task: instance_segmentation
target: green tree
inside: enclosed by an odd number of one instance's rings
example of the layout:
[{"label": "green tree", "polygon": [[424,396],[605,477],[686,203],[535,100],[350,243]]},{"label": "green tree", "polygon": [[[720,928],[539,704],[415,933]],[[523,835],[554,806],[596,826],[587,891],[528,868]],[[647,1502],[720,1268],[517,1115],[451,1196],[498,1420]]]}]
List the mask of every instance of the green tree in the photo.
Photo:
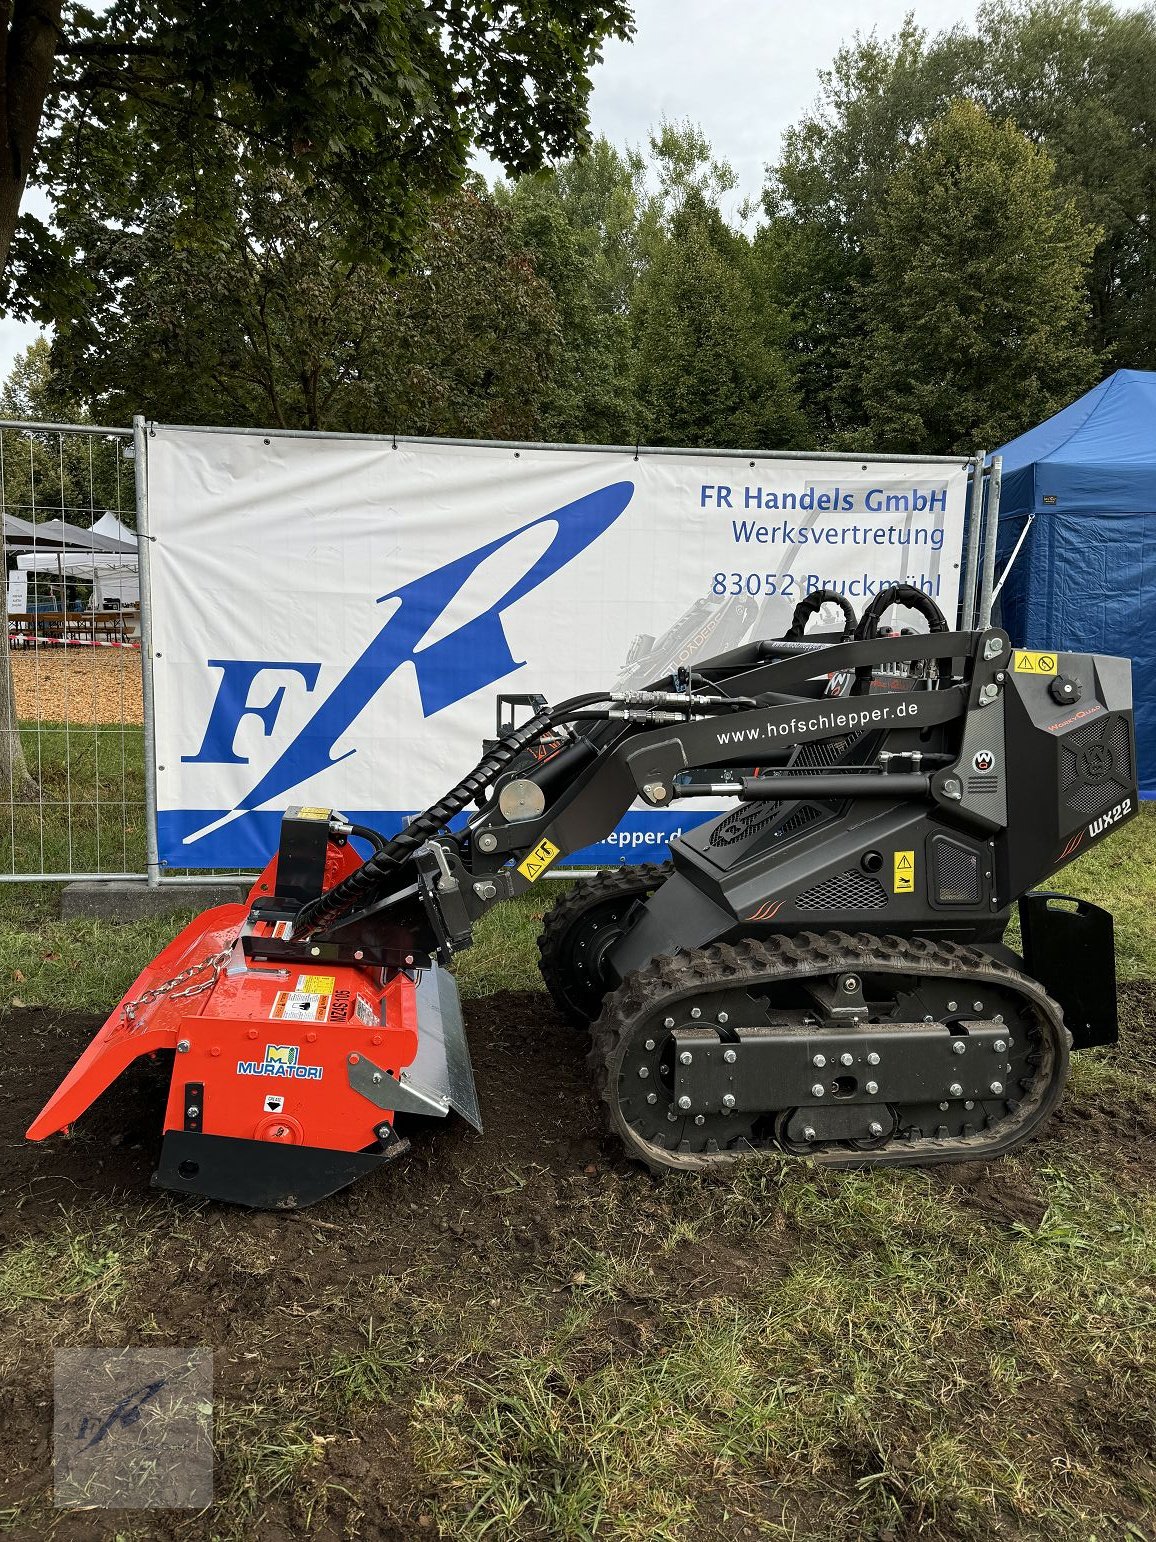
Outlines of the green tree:
[{"label": "green tree", "polygon": [[[785,402],[791,394],[780,352],[781,321],[760,275],[751,267],[748,241],[725,226],[718,204],[737,185],[733,169],[715,158],[703,132],[690,122],[663,121],[650,137],[646,154],[636,149],[620,151],[602,139],[554,172],[523,178],[506,192],[523,241],[556,297],[563,339],[548,409],[552,437],[576,441],[631,442],[643,437],[672,443],[660,399],[667,391],[665,378],[653,401],[641,402],[637,392],[662,378],[676,349],[686,344],[685,318],[678,318],[681,340],[665,344],[657,318],[666,306],[676,311],[685,298],[694,310],[693,290],[684,292],[680,261],[702,259],[717,285],[719,313],[742,315],[732,334],[741,353],[752,335],[767,355],[753,373],[749,356],[736,365],[737,379],[757,383],[760,390],[776,375],[772,394]],[[717,418],[731,432],[735,415],[720,411]],[[712,345],[722,352],[728,344],[720,329]],[[697,232],[708,232],[702,253],[698,252]],[[760,407],[742,421],[754,423]],[[678,252],[669,250],[677,232]]]},{"label": "green tree", "polygon": [[635,383],[639,406],[639,438],[656,445],[783,449],[803,447],[809,439],[771,311],[756,289],[749,250],[744,238],[729,229],[696,188],[681,197],[668,236],[653,258],[638,287],[634,311]]},{"label": "green tree", "polygon": [[[626,0],[500,3],[494,0],[299,0],[291,5],[193,0],[175,8],[147,0],[118,0],[100,9],[71,0],[9,0],[4,9],[0,170],[0,271],[6,267],[23,191],[31,172],[69,217],[70,207],[88,206],[128,224],[151,199],[166,172],[198,184],[198,145],[223,124],[238,136],[248,159],[339,191],[357,217],[349,239],[390,256],[404,251],[431,200],[462,184],[471,147],[479,145],[509,169],[524,172],[572,150],[582,137],[592,66],[607,35],[629,36],[632,16]],[[19,265],[24,305],[48,310],[65,292],[67,252],[40,221],[24,220]]]},{"label": "green tree", "polygon": [[862,296],[866,325],[852,364],[856,400],[865,404],[862,435],[876,449],[951,453],[1000,444],[1064,405],[1095,379],[1096,357],[1087,344],[1086,274],[1098,233],[1082,222],[1072,199],[1057,187],[1054,162],[1010,123],[996,125],[973,103],[958,101],[933,123],[923,144],[910,152],[891,180],[864,249],[871,269]]},{"label": "green tree", "polygon": [[213,240],[184,238],[190,212],[173,196],[157,205],[139,229],[126,231],[91,221],[67,229],[95,276],[81,315],[61,326],[51,355],[61,389],[89,392],[102,416],[118,422],[143,404],[153,416],[171,421],[501,437],[531,437],[539,427],[538,408],[558,345],[553,298],[514,238],[511,219],[478,187],[443,199],[425,227],[418,258],[399,271],[347,253],[342,236],[344,213],[301,187],[285,173],[254,169],[232,181],[230,213],[214,212]]},{"label": "green tree", "polygon": [[929,44],[927,33],[909,17],[895,37],[883,40],[873,33],[840,48],[829,70],[820,74],[821,92],[815,107],[785,133],[780,159],[770,170],[763,196],[765,223],[755,237],[755,250],[769,292],[789,317],[789,347],[803,401],[820,441],[829,442],[861,420],[861,405],[854,395],[850,364],[865,325],[861,292],[871,273],[865,243],[875,228],[876,212],[903,157],[957,91],[962,41]]},{"label": "green tree", "polygon": [[544,406],[544,433],[560,441],[622,443],[634,436],[636,419],[631,376],[631,310],[638,281],[657,232],[657,202],[645,189],[646,163],[638,151],[621,152],[600,137],[589,148],[554,171],[523,178],[509,188],[498,188],[497,197],[511,209],[519,239],[550,288],[558,311],[561,343]]},{"label": "green tree", "polygon": [[980,8],[975,28],[959,27],[932,37],[908,20],[894,37],[859,36],[837,53],[814,108],[789,130],[764,192],[765,225],[756,239],[773,291],[791,318],[791,349],[804,401],[821,438],[828,442],[862,422],[867,405],[856,393],[851,363],[869,321],[862,304],[871,269],[867,249],[891,178],[951,102],[964,96],[984,108],[996,123],[1009,119],[1052,156],[1060,184],[1072,195],[1082,220],[1101,231],[1087,278],[1093,341],[1102,370],[1122,364],[1144,367],[1156,361],[1156,261],[1149,236],[1156,207],[1156,9],[1122,11],[1103,0],[991,0]]},{"label": "green tree", "polygon": [[[1094,345],[1115,366],[1150,368],[1156,365],[1156,255],[1151,237],[1156,215],[1156,9],[1122,10],[1104,0],[993,0],[979,9],[977,30],[983,64],[975,69],[969,93],[998,121],[1010,117],[1031,139],[1044,145],[1055,162],[1060,183],[1071,192],[1082,217],[1101,232],[1088,277]],[[966,41],[955,37],[954,46],[965,49]]]}]

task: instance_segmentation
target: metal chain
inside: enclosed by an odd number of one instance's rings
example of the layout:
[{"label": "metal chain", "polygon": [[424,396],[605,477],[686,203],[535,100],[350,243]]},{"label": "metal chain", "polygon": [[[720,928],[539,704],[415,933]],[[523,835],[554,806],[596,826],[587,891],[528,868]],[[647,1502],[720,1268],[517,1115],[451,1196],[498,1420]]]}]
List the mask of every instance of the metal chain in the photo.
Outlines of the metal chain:
[{"label": "metal chain", "polygon": [[[221,970],[231,957],[232,948],[209,955],[170,978],[147,990],[138,997],[121,1005],[126,1020],[130,1023],[134,1021],[138,1010],[167,995],[171,1000],[183,999],[194,996],[212,988],[215,984]],[[211,970],[210,977],[198,984],[182,990],[175,989],[205,970]]]}]

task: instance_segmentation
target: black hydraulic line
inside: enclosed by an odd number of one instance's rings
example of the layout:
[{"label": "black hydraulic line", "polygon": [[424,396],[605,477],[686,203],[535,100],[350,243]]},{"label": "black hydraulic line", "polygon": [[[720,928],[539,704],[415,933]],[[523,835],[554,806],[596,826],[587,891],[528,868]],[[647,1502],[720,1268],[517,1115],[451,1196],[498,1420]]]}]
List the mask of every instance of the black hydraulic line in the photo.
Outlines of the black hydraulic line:
[{"label": "black hydraulic line", "polygon": [[849,771],[816,775],[774,773],[730,783],[700,784],[694,791],[696,795],[739,796],[744,800],[839,799],[861,797],[890,798],[911,798],[930,795],[930,775],[915,773],[881,773]]},{"label": "black hydraulic line", "polygon": [[949,631],[948,624],[941,609],[931,597],[915,586],[907,583],[902,583],[880,590],[865,610],[855,631],[856,640],[870,640],[878,635],[879,621],[886,610],[897,605],[913,610],[924,617],[931,633]]},{"label": "black hydraulic line", "polygon": [[350,836],[359,838],[367,842],[375,853],[379,852],[384,849],[386,842],[381,833],[369,827],[350,821],[344,821],[348,826]]},{"label": "black hydraulic line", "polygon": [[844,621],[842,640],[847,641],[856,635],[858,619],[849,601],[842,595],[832,589],[822,588],[805,597],[796,605],[788,631],[784,635],[783,641],[799,641],[803,639],[808,621],[821,610],[824,604],[833,603],[842,610]]}]

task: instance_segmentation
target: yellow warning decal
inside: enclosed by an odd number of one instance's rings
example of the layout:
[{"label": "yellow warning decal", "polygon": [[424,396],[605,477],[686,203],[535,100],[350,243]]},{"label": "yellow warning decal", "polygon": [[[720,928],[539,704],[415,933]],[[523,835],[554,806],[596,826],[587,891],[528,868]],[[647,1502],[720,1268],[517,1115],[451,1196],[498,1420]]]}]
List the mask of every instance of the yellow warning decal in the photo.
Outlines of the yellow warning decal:
[{"label": "yellow warning decal", "polygon": [[1047,652],[1023,650],[1013,650],[1013,670],[1020,673],[1050,676],[1057,675],[1058,658],[1056,654]]},{"label": "yellow warning decal", "polygon": [[894,893],[914,893],[915,875],[915,854],[914,850],[894,852]]},{"label": "yellow warning decal", "polygon": [[336,980],[335,976],[300,974],[297,979],[296,990],[300,992],[330,995],[334,992],[336,985]]},{"label": "yellow warning decal", "polygon": [[308,820],[328,820],[331,812],[330,808],[324,808],[313,806],[302,806],[297,808],[296,813],[297,818]]},{"label": "yellow warning decal", "polygon": [[530,882],[534,882],[546,870],[559,854],[559,849],[551,841],[544,839],[518,866],[518,872]]}]

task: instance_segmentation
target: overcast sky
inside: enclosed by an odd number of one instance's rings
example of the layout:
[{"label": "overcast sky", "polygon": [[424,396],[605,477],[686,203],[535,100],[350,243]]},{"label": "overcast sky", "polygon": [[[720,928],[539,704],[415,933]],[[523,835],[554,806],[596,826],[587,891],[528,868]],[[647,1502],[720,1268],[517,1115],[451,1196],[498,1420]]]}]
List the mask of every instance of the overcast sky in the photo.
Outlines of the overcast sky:
[{"label": "overcast sky", "polygon": [[[840,43],[858,30],[895,31],[909,9],[930,32],[973,17],[975,6],[955,0],[874,0],[870,7],[852,0],[635,0],[636,32],[633,44],[610,44],[596,73],[592,104],[592,129],[618,143],[643,144],[651,126],[662,118],[689,119],[702,125],[717,154],[733,163],[741,181],[735,203],[760,189],[764,164],[775,158],[783,130],[802,113],[817,93],[817,73],[828,65]],[[36,329],[0,319],[0,377],[7,374],[16,353],[36,335]]]}]

